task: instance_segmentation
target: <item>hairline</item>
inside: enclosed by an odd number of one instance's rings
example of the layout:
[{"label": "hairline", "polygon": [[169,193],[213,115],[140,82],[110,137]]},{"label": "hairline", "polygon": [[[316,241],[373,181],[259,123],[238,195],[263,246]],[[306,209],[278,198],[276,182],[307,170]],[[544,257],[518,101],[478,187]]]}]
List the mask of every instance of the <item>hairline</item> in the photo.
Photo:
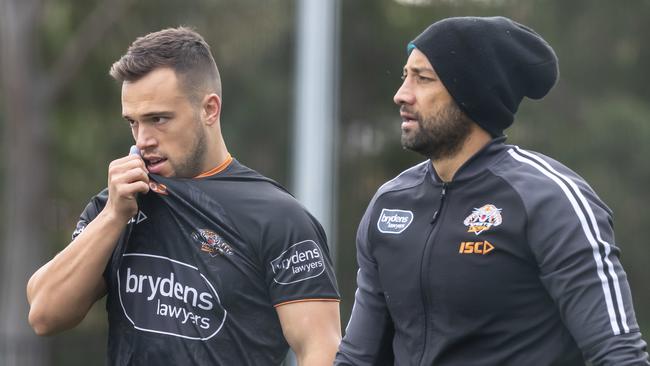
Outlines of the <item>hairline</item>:
[{"label": "hairline", "polygon": [[[137,38],[129,47],[126,53],[110,67],[109,73],[116,81],[125,82],[136,82],[157,69],[167,68],[173,71],[177,78],[179,91],[186,95],[189,100],[200,102],[204,96],[213,93],[221,98],[222,92],[220,73],[210,49],[209,45],[201,35],[191,28],[182,26],[177,28],[169,28]],[[166,37],[181,37],[183,47],[176,43],[176,56],[168,58],[160,55],[166,50],[161,45]],[[154,57],[149,63],[137,61],[143,57],[147,57],[146,52],[152,48],[158,51],[153,53]],[[185,47],[189,44],[200,45],[187,53],[180,49]],[[196,57],[193,62],[186,59],[188,55]],[[181,59],[185,61],[178,63]]]},{"label": "hairline", "polygon": [[214,94],[221,98],[220,92],[214,88],[209,86],[207,82],[194,83],[195,80],[200,80],[200,78],[192,78],[192,74],[197,72],[196,70],[180,71],[172,65],[162,65],[154,67],[145,73],[136,77],[122,77],[122,75],[113,76],[114,79],[123,83],[134,83],[144,78],[157,70],[166,69],[171,70],[177,78],[177,83],[179,91],[184,95],[191,104],[198,106],[206,95]]}]

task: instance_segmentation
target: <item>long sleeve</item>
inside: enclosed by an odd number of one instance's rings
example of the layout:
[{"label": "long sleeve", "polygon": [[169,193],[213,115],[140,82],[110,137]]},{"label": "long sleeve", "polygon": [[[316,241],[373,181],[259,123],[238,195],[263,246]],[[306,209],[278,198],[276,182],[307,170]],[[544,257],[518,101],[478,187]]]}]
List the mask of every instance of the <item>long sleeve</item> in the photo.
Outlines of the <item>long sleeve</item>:
[{"label": "long sleeve", "polygon": [[357,366],[368,365],[393,365],[392,341],[394,332],[391,318],[388,312],[383,290],[379,279],[377,265],[372,255],[368,238],[369,217],[372,207],[372,202],[359,226],[357,237],[357,259],[359,267],[357,278],[357,284],[358,288],[355,295],[355,304],[334,364],[339,365],[353,365]]},{"label": "long sleeve", "polygon": [[525,192],[521,191],[528,218],[528,241],[539,267],[541,280],[557,306],[561,317],[585,357],[593,365],[650,365],[645,343],[642,339],[635,317],[630,289],[625,272],[619,260],[620,249],[615,245],[611,214],[606,205],[602,203],[586,182],[565,167],[532,154],[519,151],[518,159],[542,173],[545,181],[539,181],[544,185],[529,184]]}]

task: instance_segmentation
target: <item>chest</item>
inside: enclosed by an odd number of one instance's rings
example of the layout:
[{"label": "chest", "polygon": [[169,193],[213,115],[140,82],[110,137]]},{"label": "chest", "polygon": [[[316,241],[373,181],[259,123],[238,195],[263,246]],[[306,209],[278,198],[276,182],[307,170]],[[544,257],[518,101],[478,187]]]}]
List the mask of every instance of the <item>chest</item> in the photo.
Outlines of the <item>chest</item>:
[{"label": "chest", "polygon": [[109,295],[113,318],[130,322],[134,328],[147,332],[172,335],[187,339],[207,340],[217,335],[233,312],[239,312],[246,302],[233,300],[243,293],[264,295],[262,270],[250,243],[242,239],[229,223],[227,211],[218,206],[211,210],[195,202],[164,200],[157,197],[146,197],[139,202],[140,211],[129,224],[127,231],[111,260],[109,278]]},{"label": "chest", "polygon": [[[470,314],[479,310],[506,313],[519,305],[502,301],[515,293],[539,286],[535,262],[527,242],[525,210],[515,192],[488,180],[481,184],[434,188],[424,187],[383,197],[374,208],[369,236],[387,302],[394,316],[407,315],[413,311],[414,304],[420,304],[424,307],[438,309],[441,313]],[[387,230],[384,222],[406,220],[410,222],[404,230]]]}]

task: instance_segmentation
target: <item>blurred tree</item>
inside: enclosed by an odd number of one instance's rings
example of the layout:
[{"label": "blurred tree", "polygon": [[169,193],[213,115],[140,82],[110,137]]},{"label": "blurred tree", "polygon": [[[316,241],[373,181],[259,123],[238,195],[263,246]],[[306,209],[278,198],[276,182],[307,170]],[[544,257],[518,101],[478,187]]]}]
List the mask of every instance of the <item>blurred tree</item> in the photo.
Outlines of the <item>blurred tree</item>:
[{"label": "blurred tree", "polygon": [[40,25],[44,7],[42,1],[3,0],[0,10],[0,55],[2,62],[2,84],[4,108],[3,155],[5,183],[3,187],[3,216],[4,227],[1,246],[2,256],[2,280],[0,310],[2,329],[0,337],[0,363],[4,365],[32,365],[47,364],[46,343],[36,338],[27,323],[27,308],[25,304],[25,285],[29,277],[45,258],[43,243],[48,241],[46,226],[52,221],[52,211],[48,209],[50,180],[49,169],[51,165],[49,150],[50,140],[49,119],[52,106],[67,86],[91,49],[95,47],[121,13],[125,1],[103,1],[98,3],[66,45],[53,63],[49,65],[40,58],[39,46],[41,41]]}]

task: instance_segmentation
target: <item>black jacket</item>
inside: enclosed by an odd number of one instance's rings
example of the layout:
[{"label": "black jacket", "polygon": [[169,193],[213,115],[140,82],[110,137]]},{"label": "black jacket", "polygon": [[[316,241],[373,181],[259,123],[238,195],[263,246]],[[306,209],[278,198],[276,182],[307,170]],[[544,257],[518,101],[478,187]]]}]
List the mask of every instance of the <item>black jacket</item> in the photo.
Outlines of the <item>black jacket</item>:
[{"label": "black jacket", "polygon": [[635,317],[626,275],[618,259],[619,249],[615,246],[610,211],[583,179],[561,164],[547,157],[504,144],[502,138],[495,140],[463,165],[451,183],[442,183],[428,160],[407,170],[381,187],[372,200],[361,222],[357,235],[358,285],[353,311],[335,365],[584,365],[586,360],[595,365],[650,365]]}]

